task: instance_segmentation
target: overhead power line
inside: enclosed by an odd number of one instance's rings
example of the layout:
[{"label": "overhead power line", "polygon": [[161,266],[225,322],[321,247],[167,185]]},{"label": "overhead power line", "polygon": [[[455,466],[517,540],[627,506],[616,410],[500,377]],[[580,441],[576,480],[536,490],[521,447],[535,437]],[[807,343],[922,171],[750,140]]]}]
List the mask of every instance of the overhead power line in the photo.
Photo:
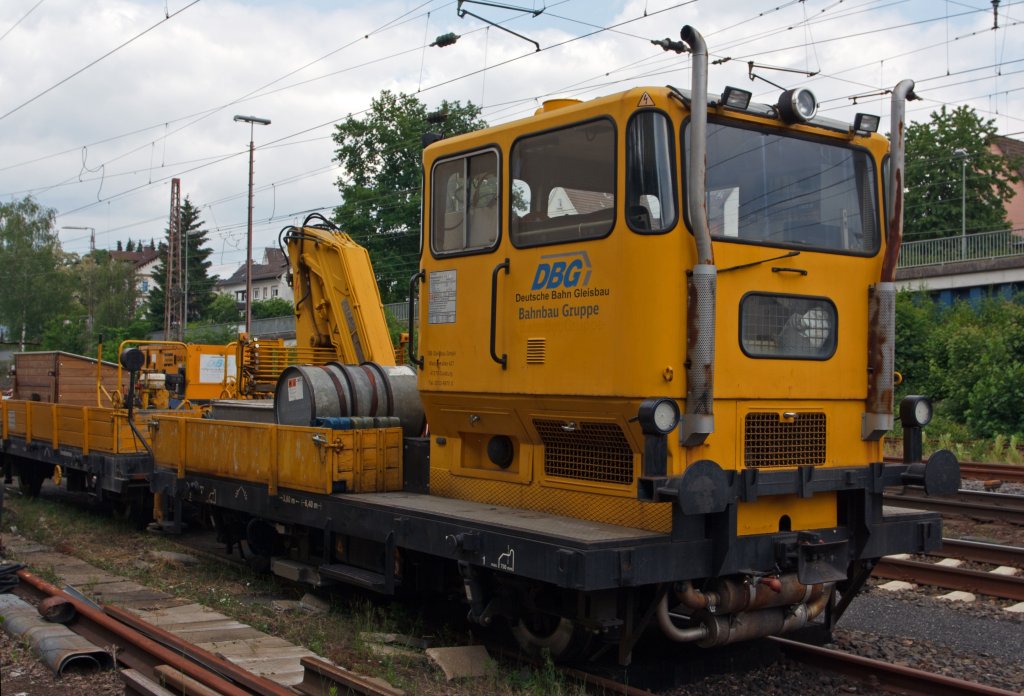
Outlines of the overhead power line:
[{"label": "overhead power line", "polygon": [[19,19],[2,35],[0,35],[0,42],[28,17],[36,9],[45,1],[43,0],[38,0],[35,5],[31,8]]},{"label": "overhead power line", "polygon": [[189,4],[173,13],[169,13],[163,19],[99,57],[21,104],[0,116],[0,120],[4,119],[40,98],[123,48],[129,45],[154,29],[198,3],[201,0],[193,0]]}]

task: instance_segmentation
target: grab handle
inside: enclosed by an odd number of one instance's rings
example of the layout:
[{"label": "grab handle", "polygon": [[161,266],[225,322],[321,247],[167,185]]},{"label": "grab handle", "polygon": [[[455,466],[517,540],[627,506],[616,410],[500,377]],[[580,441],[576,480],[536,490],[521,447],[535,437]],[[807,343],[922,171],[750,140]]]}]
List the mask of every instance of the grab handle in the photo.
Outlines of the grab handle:
[{"label": "grab handle", "polygon": [[496,363],[500,364],[503,370],[507,368],[507,354],[503,354],[499,357],[496,352],[496,320],[497,288],[499,271],[504,270],[506,275],[509,273],[510,263],[507,257],[503,263],[497,265],[494,269],[492,275],[492,282],[490,326],[490,356]]},{"label": "grab handle", "polygon": [[422,356],[417,357],[415,353],[417,346],[415,342],[415,307],[419,292],[417,280],[421,283],[426,281],[425,271],[421,270],[414,274],[410,279],[408,307],[409,327],[409,348],[410,350],[409,361],[420,369],[424,368],[424,360]]}]

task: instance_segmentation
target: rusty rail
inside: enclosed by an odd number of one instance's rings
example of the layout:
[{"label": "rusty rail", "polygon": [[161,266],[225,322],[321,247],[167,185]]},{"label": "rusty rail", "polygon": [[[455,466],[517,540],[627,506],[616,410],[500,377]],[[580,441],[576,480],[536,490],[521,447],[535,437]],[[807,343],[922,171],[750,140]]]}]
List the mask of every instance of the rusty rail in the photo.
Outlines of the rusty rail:
[{"label": "rusty rail", "polygon": [[999,575],[993,573],[946,566],[924,562],[884,558],[878,562],[873,571],[874,575],[881,578],[900,580],[952,590],[958,590],[1018,601],[1024,601],[1024,577]]},{"label": "rusty rail", "polygon": [[248,692],[217,675],[200,667],[128,626],[119,622],[70,594],[63,591],[22,568],[17,573],[20,579],[43,594],[61,597],[73,605],[81,618],[86,620],[91,626],[75,626],[83,629],[82,633],[95,642],[94,636],[98,636],[101,644],[117,643],[121,649],[117,659],[129,667],[151,675],[155,673],[155,668],[164,664],[174,667],[204,685],[225,696],[249,696]]},{"label": "rusty rail", "polygon": [[861,681],[867,681],[872,677],[877,680],[880,687],[887,690],[896,690],[900,693],[918,696],[1011,696],[1014,692],[895,664],[891,664],[851,654],[796,642],[783,638],[773,637],[768,639],[778,643],[785,654],[791,658],[807,664],[812,667],[842,674]]},{"label": "rusty rail", "polygon": [[1012,566],[1024,569],[1024,548],[1005,545],[948,538],[943,540],[942,546],[936,551],[929,553],[929,555],[951,558],[957,558],[973,562],[988,563],[1003,566]]},{"label": "rusty rail", "polygon": [[1024,483],[1024,466],[1004,464],[961,462],[960,464],[962,477],[981,480],[993,480],[997,479],[1005,482]]},{"label": "rusty rail", "polygon": [[404,692],[389,685],[382,681],[363,676],[318,659],[309,656],[301,658],[300,663],[304,670],[303,681],[294,687],[298,692],[307,696],[328,696],[332,694],[353,692],[367,696],[401,696]]},{"label": "rusty rail", "polygon": [[950,497],[926,497],[922,489],[907,487],[899,493],[887,493],[883,495],[884,502],[916,509],[935,511],[945,514],[955,514],[977,519],[1011,523],[1024,526],[1024,496],[963,490]]},{"label": "rusty rail", "polygon": [[[967,462],[960,462],[961,474],[963,478],[978,480],[1000,480],[1005,482],[1024,483],[1024,466],[1010,464]],[[903,463],[902,459],[898,457],[885,457],[885,463]]]}]

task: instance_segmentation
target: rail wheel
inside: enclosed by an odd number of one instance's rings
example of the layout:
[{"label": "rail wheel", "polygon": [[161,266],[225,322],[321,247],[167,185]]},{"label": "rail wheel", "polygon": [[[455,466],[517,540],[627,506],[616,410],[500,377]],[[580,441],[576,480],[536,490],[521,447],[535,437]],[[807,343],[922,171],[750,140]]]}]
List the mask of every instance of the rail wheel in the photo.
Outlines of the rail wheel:
[{"label": "rail wheel", "polygon": [[534,612],[521,617],[519,622],[511,627],[514,637],[525,652],[532,656],[541,656],[545,651],[554,659],[562,661],[580,659],[586,656],[591,646],[593,634],[582,626],[566,618],[554,615]]},{"label": "rail wheel", "polygon": [[127,522],[136,528],[143,529],[153,520],[153,505],[152,498],[144,494],[126,494],[112,504],[113,513],[116,517]]},{"label": "rail wheel", "polygon": [[23,494],[34,499],[40,495],[42,485],[46,478],[41,472],[33,470],[26,470],[23,468],[19,473],[19,487]]}]

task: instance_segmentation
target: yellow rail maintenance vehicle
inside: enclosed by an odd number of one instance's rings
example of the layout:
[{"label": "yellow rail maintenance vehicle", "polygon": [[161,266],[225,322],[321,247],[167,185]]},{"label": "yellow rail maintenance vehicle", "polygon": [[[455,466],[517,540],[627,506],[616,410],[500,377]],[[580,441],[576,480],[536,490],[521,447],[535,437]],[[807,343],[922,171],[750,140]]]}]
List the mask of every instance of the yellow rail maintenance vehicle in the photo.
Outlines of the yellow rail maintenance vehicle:
[{"label": "yellow rail maintenance vehicle", "polygon": [[422,258],[410,285],[410,365],[396,365],[366,252],[326,222],[283,230],[296,296],[298,347],[317,356],[281,371],[274,390],[274,424],[239,417],[157,415],[148,422],[155,466],[149,484],[176,526],[184,501],[208,507],[229,547],[243,538],[253,559],[279,574],[318,585],[353,584],[386,594],[464,590],[471,620],[487,625],[502,618],[525,648],[564,658],[611,645],[626,664],[640,635],[655,626],[671,640],[708,647],[794,630],[819,618],[831,629],[884,554],[933,550],[942,540],[938,514],[882,507],[885,486],[922,485],[929,495],[950,494],[959,483],[959,463],[944,450],[921,462],[921,430],[932,416],[928,399],[908,396],[898,407],[904,431],[904,463],[884,463],[882,441],[894,421],[894,273],[901,239],[905,100],[915,98],[909,79],[892,90],[892,143],[876,133],[879,118],[861,113],[853,125],[817,116],[813,94],[804,89],[785,90],[775,105],[750,103],[750,92],[707,93],[707,47],[697,30],[684,26],[680,40],[655,42],[667,50],[692,54],[691,88],[643,87],[586,102],[549,101],[532,117],[456,137],[424,136]]}]

